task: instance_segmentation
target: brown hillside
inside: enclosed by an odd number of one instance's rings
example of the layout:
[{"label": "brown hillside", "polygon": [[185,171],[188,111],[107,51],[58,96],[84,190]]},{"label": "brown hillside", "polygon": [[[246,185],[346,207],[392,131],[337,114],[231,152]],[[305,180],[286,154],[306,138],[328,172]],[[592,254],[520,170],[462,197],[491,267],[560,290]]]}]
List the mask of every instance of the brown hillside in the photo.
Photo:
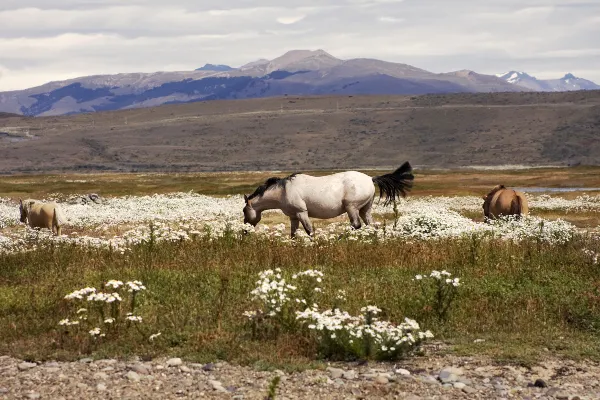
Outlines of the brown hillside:
[{"label": "brown hillside", "polygon": [[395,96],[292,97],[206,102],[61,117],[28,118],[9,116],[0,119],[0,173],[113,170],[118,171],[171,171],[344,169],[397,166],[407,159],[415,166],[432,167],[518,164],[525,165],[562,165],[578,163],[600,165],[600,91],[559,93],[509,93],[438,95],[411,97]]}]

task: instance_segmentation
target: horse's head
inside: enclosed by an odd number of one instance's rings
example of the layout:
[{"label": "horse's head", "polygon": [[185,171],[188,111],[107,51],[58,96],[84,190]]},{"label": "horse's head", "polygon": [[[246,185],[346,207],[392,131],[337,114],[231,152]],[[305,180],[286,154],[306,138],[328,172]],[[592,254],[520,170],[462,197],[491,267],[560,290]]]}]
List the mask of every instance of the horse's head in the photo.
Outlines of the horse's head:
[{"label": "horse's head", "polygon": [[26,201],[25,204],[22,199],[19,199],[20,205],[19,204],[20,214],[20,222],[22,223],[26,223],[27,221],[28,214],[29,210],[29,202]]},{"label": "horse's head", "polygon": [[244,208],[243,207],[244,219],[244,223],[248,223],[252,225],[253,226],[255,226],[260,222],[261,218],[261,213],[253,208],[250,202],[250,200],[248,196],[244,195],[245,204],[246,204]]}]

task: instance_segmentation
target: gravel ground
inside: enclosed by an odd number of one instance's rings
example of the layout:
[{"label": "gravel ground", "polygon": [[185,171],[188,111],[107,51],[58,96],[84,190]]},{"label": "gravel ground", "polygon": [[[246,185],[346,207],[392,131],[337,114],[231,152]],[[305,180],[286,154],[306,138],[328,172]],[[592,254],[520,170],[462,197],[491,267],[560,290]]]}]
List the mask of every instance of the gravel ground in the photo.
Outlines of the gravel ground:
[{"label": "gravel ground", "polygon": [[411,359],[400,363],[370,363],[362,366],[355,363],[332,364],[325,370],[309,370],[297,373],[285,373],[281,371],[256,371],[251,368],[231,365],[227,363],[193,364],[178,359],[156,359],[151,362],[83,359],[73,362],[46,362],[38,364],[3,356],[0,360],[0,399],[178,399],[201,398],[244,399],[265,399],[270,381],[277,375],[281,376],[276,399],[364,399],[383,398],[413,400],[426,399],[555,399],[563,400],[600,399],[600,364],[590,362],[549,359],[530,368],[494,365],[490,360],[478,357],[435,356]]}]

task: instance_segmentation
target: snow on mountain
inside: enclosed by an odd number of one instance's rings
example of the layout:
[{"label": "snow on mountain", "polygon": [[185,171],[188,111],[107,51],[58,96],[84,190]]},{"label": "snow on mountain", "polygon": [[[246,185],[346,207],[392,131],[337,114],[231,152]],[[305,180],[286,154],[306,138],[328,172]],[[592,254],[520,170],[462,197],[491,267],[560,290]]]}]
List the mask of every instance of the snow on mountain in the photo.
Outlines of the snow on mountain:
[{"label": "snow on mountain", "polygon": [[595,90],[600,89],[600,86],[591,81],[581,78],[576,77],[572,74],[568,73],[563,77],[559,79],[554,79],[544,80],[538,79],[524,72],[514,71],[495,75],[509,83],[528,88],[537,91],[542,91],[546,92],[553,91]]}]

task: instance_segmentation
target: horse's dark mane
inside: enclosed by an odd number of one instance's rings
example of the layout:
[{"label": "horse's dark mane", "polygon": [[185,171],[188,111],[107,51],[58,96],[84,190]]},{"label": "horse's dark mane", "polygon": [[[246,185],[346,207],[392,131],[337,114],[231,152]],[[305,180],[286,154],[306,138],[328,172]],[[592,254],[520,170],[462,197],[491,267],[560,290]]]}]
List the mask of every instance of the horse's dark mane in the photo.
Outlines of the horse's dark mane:
[{"label": "horse's dark mane", "polygon": [[286,183],[294,178],[298,173],[294,173],[284,178],[274,177],[268,178],[265,182],[256,189],[248,198],[248,200],[256,197],[261,196],[268,190],[278,187],[280,188],[284,188]]}]

